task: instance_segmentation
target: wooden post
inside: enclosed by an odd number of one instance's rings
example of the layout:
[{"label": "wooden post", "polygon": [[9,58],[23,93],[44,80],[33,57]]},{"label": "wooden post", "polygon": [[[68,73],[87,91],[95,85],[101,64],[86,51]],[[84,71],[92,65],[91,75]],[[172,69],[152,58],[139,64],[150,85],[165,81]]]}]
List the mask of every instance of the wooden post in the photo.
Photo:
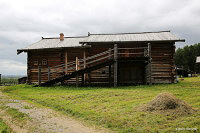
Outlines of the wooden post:
[{"label": "wooden post", "polygon": [[65,57],[65,74],[68,74],[67,63],[68,65],[68,55],[66,50]]},{"label": "wooden post", "polygon": [[149,84],[152,85],[152,73],[151,60],[152,62],[151,53],[151,43],[148,43],[148,48],[149,62]]},{"label": "wooden post", "polygon": [[112,52],[111,54],[112,51],[110,47],[109,49],[109,59],[111,59],[111,56]]},{"label": "wooden post", "polygon": [[[84,61],[84,70],[87,66],[86,65],[86,49],[84,49],[84,53],[83,57]],[[88,74],[84,73],[84,85],[85,83],[86,78],[87,80],[87,75]]]},{"label": "wooden post", "polygon": [[[111,76],[111,65],[109,65],[109,85],[112,86],[111,83],[112,83],[111,79],[112,81]],[[109,61],[112,57],[111,56],[112,52],[111,48],[109,48]]]},{"label": "wooden post", "polygon": [[117,82],[118,78],[117,80],[117,76],[118,72],[117,74],[118,68],[117,69],[118,65],[118,61],[117,63],[118,53],[118,47],[116,43],[114,46],[114,87],[117,87],[118,82],[117,84]]},{"label": "wooden post", "polygon": [[82,86],[84,86],[84,80],[85,82],[84,77],[84,72],[82,75]]},{"label": "wooden post", "polygon": [[[76,57],[76,71],[78,71],[78,66],[79,68],[78,63],[78,57]],[[77,75],[76,77],[76,87],[78,87],[79,83],[79,79]]]},{"label": "wooden post", "polygon": [[172,46],[172,62],[171,66],[172,64],[171,71],[171,83],[176,83],[176,78],[177,74],[176,76],[175,65],[175,52],[176,46],[175,48],[175,43],[173,43]]},{"label": "wooden post", "polygon": [[48,81],[50,81],[50,67],[48,67]]},{"label": "wooden post", "polygon": [[86,68],[86,59],[85,61],[86,57],[86,52],[84,48],[84,53],[83,57],[84,61],[84,68]]},{"label": "wooden post", "polygon": [[1,73],[0,75],[0,87],[1,85]]},{"label": "wooden post", "polygon": [[38,69],[38,85],[41,85],[41,66],[39,66]]},{"label": "wooden post", "polygon": [[109,65],[109,86],[112,86],[112,80],[111,77],[112,79],[111,74],[111,65]]}]

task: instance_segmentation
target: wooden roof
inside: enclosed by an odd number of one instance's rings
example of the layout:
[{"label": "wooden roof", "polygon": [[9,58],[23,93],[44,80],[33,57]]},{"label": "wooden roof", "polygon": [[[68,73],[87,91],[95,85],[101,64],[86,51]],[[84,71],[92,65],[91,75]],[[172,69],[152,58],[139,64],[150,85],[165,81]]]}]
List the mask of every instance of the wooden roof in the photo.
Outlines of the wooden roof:
[{"label": "wooden roof", "polygon": [[163,41],[186,41],[183,39],[181,39],[177,37],[169,31],[160,31],[158,32],[150,32],[132,33],[127,33],[109,34],[90,34],[89,37],[86,38],[82,41],[79,43],[113,43],[136,42],[146,42]]},{"label": "wooden roof", "polygon": [[[174,41],[172,42],[181,41],[186,41],[183,39],[181,39],[172,34],[170,31],[161,31],[157,32],[151,32],[131,33],[127,33],[107,34],[88,34],[88,36],[78,37],[65,37],[63,41],[60,41],[60,38],[41,38],[43,39],[39,41],[24,48],[20,49],[17,50],[18,54],[25,51],[43,49],[47,49],[64,48],[79,47],[83,47],[83,45],[83,44],[102,43],[117,43],[136,42],[146,42],[165,41]],[[84,46],[88,46],[86,45],[84,45]]]}]

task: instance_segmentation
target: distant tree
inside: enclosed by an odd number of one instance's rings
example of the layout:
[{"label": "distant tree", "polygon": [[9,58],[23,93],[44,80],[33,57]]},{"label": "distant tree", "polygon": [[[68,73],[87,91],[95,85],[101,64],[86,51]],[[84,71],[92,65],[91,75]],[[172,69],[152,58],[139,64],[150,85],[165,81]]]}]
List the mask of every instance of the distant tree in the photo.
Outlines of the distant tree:
[{"label": "distant tree", "polygon": [[182,48],[178,48],[176,51],[175,56],[175,62],[176,66],[182,66],[186,69],[190,70],[194,72],[198,72],[198,73],[200,72],[199,67],[196,63],[196,57],[199,56],[200,56],[200,43],[199,43],[197,44],[196,44],[188,46],[188,45]]}]

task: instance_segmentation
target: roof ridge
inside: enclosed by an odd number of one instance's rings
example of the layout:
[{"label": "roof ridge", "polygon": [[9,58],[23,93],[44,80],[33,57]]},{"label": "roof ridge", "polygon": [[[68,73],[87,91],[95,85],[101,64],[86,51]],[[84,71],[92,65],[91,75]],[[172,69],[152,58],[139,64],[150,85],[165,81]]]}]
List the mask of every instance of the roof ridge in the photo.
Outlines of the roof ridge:
[{"label": "roof ridge", "polygon": [[169,30],[165,30],[167,31],[163,31],[149,32],[142,32],[128,33],[111,33],[103,34],[105,33],[101,34],[94,34],[90,33],[90,35],[117,35],[130,34],[142,34],[151,33],[155,33],[168,32],[172,32]]},{"label": "roof ridge", "polygon": [[[58,37],[42,37],[42,39],[61,39]],[[84,38],[89,36],[75,36],[73,37],[63,37],[66,38]]]}]

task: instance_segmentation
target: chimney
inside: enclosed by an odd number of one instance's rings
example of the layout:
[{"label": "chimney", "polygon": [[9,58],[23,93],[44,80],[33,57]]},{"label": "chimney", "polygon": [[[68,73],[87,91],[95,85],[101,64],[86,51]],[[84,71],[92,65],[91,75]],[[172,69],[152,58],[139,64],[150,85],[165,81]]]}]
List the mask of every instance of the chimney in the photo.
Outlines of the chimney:
[{"label": "chimney", "polygon": [[63,41],[64,39],[64,34],[62,33],[60,33],[60,41]]}]

